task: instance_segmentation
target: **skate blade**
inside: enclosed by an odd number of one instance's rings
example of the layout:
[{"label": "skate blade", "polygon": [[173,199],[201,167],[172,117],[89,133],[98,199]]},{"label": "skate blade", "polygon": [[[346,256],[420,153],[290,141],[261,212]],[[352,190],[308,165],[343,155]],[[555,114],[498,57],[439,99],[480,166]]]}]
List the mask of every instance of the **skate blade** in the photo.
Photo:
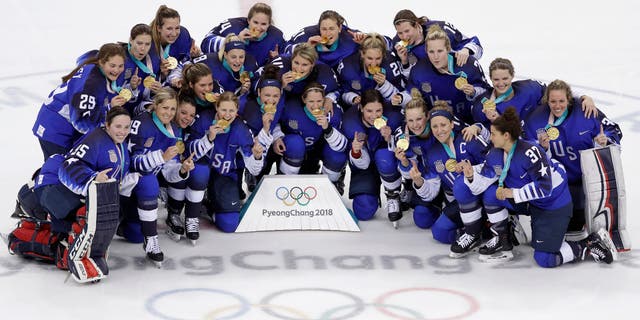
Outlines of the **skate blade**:
[{"label": "skate blade", "polygon": [[617,249],[610,236],[608,232],[603,228],[602,228],[598,230],[598,235],[602,241],[603,241],[604,245],[608,247],[612,253],[613,261],[617,261],[618,259],[618,254]]},{"label": "skate blade", "polygon": [[157,261],[151,260],[149,257],[148,260],[153,263],[156,267],[156,268],[161,269],[162,267],[162,261]]},{"label": "skate blade", "polygon": [[196,246],[197,240],[190,240],[190,242],[192,246]]},{"label": "skate blade", "polygon": [[478,247],[476,247],[466,252],[460,253],[456,253],[451,251],[450,250],[449,257],[453,259],[457,259],[462,258],[478,251]]},{"label": "skate blade", "polygon": [[398,229],[399,225],[398,221],[393,221],[392,224],[394,228],[394,229]]},{"label": "skate blade", "polygon": [[479,261],[483,262],[484,263],[497,263],[504,262],[512,260],[514,256],[512,251],[502,251],[489,255],[479,255]]},{"label": "skate blade", "polygon": [[181,235],[173,232],[172,231],[170,228],[166,230],[166,232],[170,239],[171,239],[176,242],[179,242],[181,238]]}]

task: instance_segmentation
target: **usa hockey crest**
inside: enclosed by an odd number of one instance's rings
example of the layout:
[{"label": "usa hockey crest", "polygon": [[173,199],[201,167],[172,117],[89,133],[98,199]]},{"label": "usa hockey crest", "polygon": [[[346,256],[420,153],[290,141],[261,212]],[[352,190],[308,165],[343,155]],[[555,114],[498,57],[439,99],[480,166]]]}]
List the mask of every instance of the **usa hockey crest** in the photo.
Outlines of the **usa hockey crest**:
[{"label": "usa hockey crest", "polygon": [[145,141],[144,146],[146,148],[150,148],[153,144],[154,138],[152,137],[150,137]]},{"label": "usa hockey crest", "polygon": [[443,160],[438,160],[434,162],[436,170],[439,173],[443,173],[445,169],[445,167],[442,161]]},{"label": "usa hockey crest", "polygon": [[116,163],[118,159],[118,158],[114,150],[113,149],[109,149],[111,150],[108,150],[109,159],[112,163]]},{"label": "usa hockey crest", "polygon": [[288,123],[288,126],[294,130],[298,130],[299,127],[298,122],[297,120],[291,119],[290,119]]},{"label": "usa hockey crest", "polygon": [[125,68],[124,77],[126,79],[130,79],[132,76],[133,71],[132,68],[127,68],[126,70]]},{"label": "usa hockey crest", "polygon": [[360,81],[358,80],[353,80],[351,83],[351,87],[355,90],[361,90],[362,87]]},{"label": "usa hockey crest", "polygon": [[431,86],[432,85],[428,82],[422,82],[421,84],[421,88],[423,92],[428,93],[430,93],[432,89]]},{"label": "usa hockey crest", "polygon": [[502,174],[502,168],[503,170],[502,166],[498,165],[494,165],[493,167],[494,171],[498,177],[499,176]]}]

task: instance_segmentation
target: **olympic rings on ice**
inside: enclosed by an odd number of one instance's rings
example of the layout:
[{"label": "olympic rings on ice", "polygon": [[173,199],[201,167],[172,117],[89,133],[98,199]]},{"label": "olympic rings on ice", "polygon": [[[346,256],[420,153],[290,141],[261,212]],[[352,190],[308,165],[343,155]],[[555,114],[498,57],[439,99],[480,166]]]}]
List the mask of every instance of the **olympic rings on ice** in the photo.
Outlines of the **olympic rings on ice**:
[{"label": "olympic rings on ice", "polygon": [[276,198],[280,200],[287,206],[292,206],[296,203],[301,206],[305,206],[309,204],[310,201],[316,198],[318,194],[316,188],[312,186],[308,186],[303,189],[298,186],[291,187],[290,189],[284,186],[279,186],[276,190],[275,194]]},{"label": "olympic rings on ice", "polygon": [[[336,289],[313,288],[296,288],[281,290],[268,294],[256,304],[250,302],[242,296],[236,293],[224,290],[204,288],[192,288],[169,290],[154,295],[147,299],[145,307],[153,315],[162,319],[184,319],[184,314],[179,317],[167,315],[159,310],[159,306],[168,307],[159,300],[166,299],[183,304],[198,303],[193,299],[186,298],[184,302],[180,302],[175,295],[184,294],[208,294],[212,293],[224,297],[213,299],[207,297],[199,298],[207,301],[206,305],[202,304],[191,306],[203,309],[210,303],[209,311],[205,314],[204,319],[210,319],[225,320],[246,318],[248,312],[253,308],[258,307],[265,313],[276,319],[295,320],[306,320],[310,319],[327,320],[340,320],[353,319],[363,313],[367,307],[373,307],[388,319],[415,320],[443,320],[464,319],[468,318],[479,310],[479,304],[475,298],[462,292],[450,289],[425,287],[405,288],[387,292],[376,298],[373,303],[366,303],[359,297],[351,293]],[[387,302],[390,298],[403,293],[415,293],[417,292],[425,292],[438,295],[438,302],[442,299],[441,294],[445,298],[455,298],[464,300],[465,310],[461,313],[438,318],[432,317],[417,310],[410,304],[399,305]],[[309,293],[305,296],[318,296],[318,293],[327,293],[347,298],[350,302],[333,307],[322,312],[319,318],[312,318],[305,310],[301,310],[292,302],[290,307],[279,301],[295,301],[295,297],[290,297],[290,294],[303,293]],[[320,307],[322,302],[328,300],[316,298]],[[411,300],[395,298],[401,301],[411,301]],[[446,305],[456,307],[459,303]],[[238,301],[228,303],[229,299]],[[215,308],[216,304],[223,305]],[[424,309],[424,305],[420,306]]]}]

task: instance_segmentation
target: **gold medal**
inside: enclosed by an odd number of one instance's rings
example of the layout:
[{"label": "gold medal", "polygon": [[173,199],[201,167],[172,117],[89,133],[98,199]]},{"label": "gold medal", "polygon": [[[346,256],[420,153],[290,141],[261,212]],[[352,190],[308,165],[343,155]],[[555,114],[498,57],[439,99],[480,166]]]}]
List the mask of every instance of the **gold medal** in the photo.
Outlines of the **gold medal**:
[{"label": "gold medal", "polygon": [[118,95],[125,99],[127,101],[128,101],[132,98],[133,94],[132,93],[129,89],[123,88],[119,91],[119,93]]},{"label": "gold medal", "polygon": [[277,106],[273,104],[265,104],[264,109],[265,113],[275,114],[277,109]]},{"label": "gold medal", "polygon": [[311,110],[311,114],[316,117],[320,116],[320,115],[324,114],[324,110],[319,108],[320,109],[315,109]]},{"label": "gold medal", "polygon": [[369,74],[373,75],[377,74],[381,72],[381,68],[382,67],[378,66],[371,65],[367,67],[367,70]]},{"label": "gold medal", "polygon": [[303,77],[303,74],[301,73],[297,73],[299,72],[292,71],[292,73],[295,81],[296,80],[297,80]]},{"label": "gold medal", "polygon": [[446,170],[450,172],[454,172],[455,170],[456,164],[457,166],[457,161],[454,159],[449,158],[445,163],[445,166]]},{"label": "gold medal", "polygon": [[145,77],[143,81],[143,86],[146,88],[151,88],[152,85],[156,82],[155,78],[149,75],[150,76]]},{"label": "gold medal", "polygon": [[321,36],[321,38],[320,43],[323,44],[327,44],[329,40],[328,37],[324,36]]},{"label": "gold medal", "polygon": [[204,96],[206,101],[211,102],[216,102],[217,98],[212,92],[206,92]]},{"label": "gold medal", "polygon": [[387,123],[385,119],[383,118],[378,118],[374,120],[373,126],[378,130],[382,129]]},{"label": "gold medal", "polygon": [[178,65],[178,62],[176,58],[172,57],[168,57],[166,60],[168,63],[169,64],[168,69],[171,70],[175,69]]},{"label": "gold medal", "polygon": [[220,119],[217,121],[217,125],[221,127],[222,129],[226,129],[230,124],[228,120],[223,119]]},{"label": "gold medal", "polygon": [[239,80],[240,82],[244,82],[248,80],[250,80],[250,76],[248,72],[246,71],[242,71],[239,76]]},{"label": "gold medal", "polygon": [[396,142],[396,146],[399,150],[403,151],[406,151],[409,147],[409,140],[405,138],[401,138]]},{"label": "gold medal", "polygon": [[259,37],[261,32],[256,28],[254,28],[250,30],[250,34],[252,38],[257,38]]},{"label": "gold medal", "polygon": [[183,141],[182,140],[178,140],[175,145],[178,150],[179,155],[180,154],[183,154],[185,150],[185,145]]},{"label": "gold medal", "polygon": [[405,48],[409,45],[409,42],[405,40],[402,40],[397,43],[395,44],[400,46],[402,47],[406,47]]},{"label": "gold medal", "polygon": [[502,194],[503,194],[504,188],[501,186],[496,189],[496,197],[500,200],[502,200],[504,198]]},{"label": "gold medal", "polygon": [[484,112],[485,111],[496,110],[496,104],[494,100],[487,100],[482,103]]},{"label": "gold medal", "polygon": [[551,127],[546,130],[547,134],[548,135],[550,140],[554,140],[558,139],[559,135],[560,135],[559,130],[555,127]]},{"label": "gold medal", "polygon": [[463,86],[467,84],[468,84],[468,82],[466,78],[462,77],[457,77],[454,83],[455,87],[459,90],[462,90]]}]

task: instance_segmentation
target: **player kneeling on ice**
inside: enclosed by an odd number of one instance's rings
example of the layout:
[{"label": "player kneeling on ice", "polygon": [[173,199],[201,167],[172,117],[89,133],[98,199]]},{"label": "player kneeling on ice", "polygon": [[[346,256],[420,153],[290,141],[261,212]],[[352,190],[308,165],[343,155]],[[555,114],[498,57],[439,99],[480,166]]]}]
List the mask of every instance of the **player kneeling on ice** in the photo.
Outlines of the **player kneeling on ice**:
[{"label": "player kneeling on ice", "polygon": [[[49,262],[55,262],[59,269],[68,269],[75,280],[79,282],[96,282],[108,276],[107,252],[118,224],[119,212],[119,184],[127,173],[129,165],[129,155],[124,141],[129,133],[131,119],[127,111],[121,107],[112,107],[106,116],[106,127],[95,129],[83,137],[66,156],[56,154],[48,158],[35,179],[36,183],[23,186],[19,194],[19,203],[28,216],[23,218],[17,229],[8,236],[9,252],[29,257],[36,257]],[[50,220],[46,219],[47,213]]]},{"label": "player kneeling on ice", "polygon": [[[565,235],[573,209],[565,170],[556,160],[550,159],[539,145],[519,139],[522,130],[519,119],[514,108],[509,108],[491,124],[491,140],[494,146],[489,152],[483,165],[476,170],[464,169],[465,181],[473,194],[482,194],[484,208],[492,224],[491,231],[495,236],[479,248],[480,261],[505,261],[513,258],[511,239],[509,233],[507,209],[531,216],[532,239],[531,243],[534,249],[534,258],[540,266],[548,268],[555,267],[567,262],[583,260],[588,252],[598,262],[612,263],[617,254],[612,241],[607,232],[601,230],[580,241],[565,241]],[[458,239],[457,243],[462,242],[468,250],[479,245],[479,235],[469,235],[465,233]]]}]

